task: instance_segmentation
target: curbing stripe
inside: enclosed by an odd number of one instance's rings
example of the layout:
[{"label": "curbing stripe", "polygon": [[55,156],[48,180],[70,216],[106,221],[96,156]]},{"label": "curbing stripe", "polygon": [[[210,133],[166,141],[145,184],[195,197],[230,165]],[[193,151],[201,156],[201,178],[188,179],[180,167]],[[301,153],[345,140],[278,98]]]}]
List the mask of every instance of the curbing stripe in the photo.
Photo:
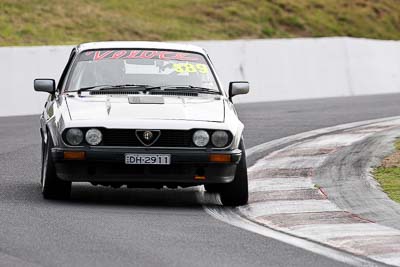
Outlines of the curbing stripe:
[{"label": "curbing stripe", "polygon": [[317,239],[318,240],[323,242],[331,240],[346,238],[352,238],[360,236],[364,236],[367,234],[370,236],[379,236],[390,235],[395,236],[400,235],[400,231],[389,227],[384,226],[374,223],[355,223],[353,224],[324,224],[295,226],[290,228],[290,231],[295,232],[299,235]]},{"label": "curbing stripe", "polygon": [[381,261],[386,263],[390,265],[396,266],[400,266],[400,254],[398,253],[389,253],[385,254],[375,255],[370,258],[372,258],[377,261]]},{"label": "curbing stripe", "polygon": [[252,203],[279,200],[311,200],[309,199],[320,200],[327,199],[319,190],[311,189],[305,188],[307,189],[287,190],[264,191],[252,192],[249,196],[249,203]]},{"label": "curbing stripe", "polygon": [[[340,242],[341,247],[346,247],[349,249],[356,249],[363,252],[367,255],[380,255],[385,254],[400,253],[400,245],[399,247],[400,240],[400,236],[386,235],[374,236],[370,234],[361,236],[349,238],[335,238],[334,241],[336,242]],[[330,240],[331,242],[334,240]]]},{"label": "curbing stripe", "polygon": [[248,171],[249,173],[249,179],[253,180],[257,179],[274,178],[279,178],[286,177],[290,178],[303,177],[311,177],[313,172],[313,168],[299,168],[295,169],[283,168],[277,168],[273,169],[254,170],[252,169]]},{"label": "curbing stripe", "polygon": [[335,148],[348,146],[352,144],[368,137],[374,133],[366,133],[362,134],[354,133],[347,133],[345,134],[336,134],[324,135],[312,140],[304,142],[301,144],[296,146],[296,148],[300,149],[305,148],[322,149],[327,148]]},{"label": "curbing stripe", "polygon": [[283,167],[281,166],[287,166],[293,169],[301,169],[314,168],[318,166],[325,160],[326,156],[307,156],[305,157],[290,157],[276,158],[267,157],[258,161],[252,168],[251,171],[256,171],[266,169],[278,169]]},{"label": "curbing stripe", "polygon": [[400,120],[400,115],[391,117],[380,119],[369,120],[344,124],[315,130],[309,131],[286,137],[281,138],[265,143],[252,147],[246,150],[248,161],[248,165],[251,166],[259,159],[271,152],[271,150],[278,150],[282,146],[287,146],[294,142],[296,142],[304,140],[321,135],[343,130],[352,130],[352,128],[361,127],[371,127],[370,125],[375,123],[379,123],[383,126],[385,126],[385,122],[389,125],[393,126],[390,121],[396,120]]},{"label": "curbing stripe", "polygon": [[[248,150],[249,163],[254,165],[249,169],[249,186],[251,194],[249,204],[235,209],[218,209],[218,215],[208,207],[204,207],[208,213],[225,221],[221,216],[233,217],[232,212],[239,212],[239,217],[245,216],[254,222],[288,234],[325,244],[363,256],[367,256],[372,260],[378,260],[383,263],[392,264],[398,262],[398,258],[391,253],[400,245],[394,237],[400,235],[400,231],[392,228],[369,222],[355,215],[341,210],[331,201],[322,199],[314,199],[312,193],[308,196],[299,197],[302,190],[316,191],[319,195],[325,192],[320,188],[316,189],[311,180],[313,171],[309,169],[317,168],[330,154],[343,147],[349,146],[366,138],[377,132],[386,130],[400,125],[400,117],[392,117],[383,119],[352,123],[312,131],[283,138],[254,147]],[[299,173],[299,169],[308,169],[306,177],[311,178],[288,176],[292,178],[274,177],[286,172],[290,174]],[[282,196],[285,192],[296,192],[295,200]],[[244,228],[243,221],[249,224],[244,218],[238,222],[232,223]],[[367,242],[361,238],[366,232],[370,236]],[[328,252],[329,257],[333,258],[336,256]],[[272,196],[277,196],[277,200],[272,200]],[[312,249],[321,254],[321,250]],[[381,245],[383,239],[388,241]],[[387,240],[386,236],[393,237]],[[257,179],[253,179],[253,174]],[[251,196],[256,193],[256,197]],[[388,255],[386,259],[383,255]]]},{"label": "curbing stripe", "polygon": [[310,178],[303,178],[274,178],[270,179],[266,178],[263,179],[249,180],[249,192],[265,192],[274,191],[289,190],[308,189],[312,188],[313,184]]},{"label": "curbing stripe", "polygon": [[298,213],[278,214],[262,216],[257,218],[257,221],[263,224],[268,225],[273,225],[281,229],[285,228],[289,228],[297,226],[307,225],[314,224],[338,224],[361,223],[369,223],[369,221],[364,220],[360,218],[356,217],[349,213],[344,211],[325,211],[323,212],[308,212]]},{"label": "curbing stripe", "polygon": [[249,218],[256,218],[262,216],[276,214],[308,212],[314,212],[337,211],[341,210],[334,204],[328,200],[302,200],[300,201],[271,201],[256,203],[249,204],[245,206],[239,207],[238,210],[241,214]]},{"label": "curbing stripe", "polygon": [[205,212],[216,219],[245,230],[271,238],[294,246],[332,259],[341,262],[355,266],[385,266],[379,261],[361,256],[356,256],[348,252],[340,250],[327,245],[293,235],[290,233],[281,231],[278,229],[265,225],[261,225],[239,215],[234,209],[230,208],[214,206],[204,206]]}]

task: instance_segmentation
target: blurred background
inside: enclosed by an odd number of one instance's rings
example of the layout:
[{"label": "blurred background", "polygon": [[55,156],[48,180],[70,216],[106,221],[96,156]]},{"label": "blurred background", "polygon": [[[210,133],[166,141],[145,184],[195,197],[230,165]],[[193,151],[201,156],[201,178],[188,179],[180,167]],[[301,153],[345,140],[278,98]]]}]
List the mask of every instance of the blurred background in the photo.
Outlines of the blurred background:
[{"label": "blurred background", "polygon": [[168,41],[199,45],[207,50],[215,65],[225,88],[230,80],[248,80],[251,84],[251,93],[236,100],[240,102],[252,102],[379,94],[400,92],[400,27],[400,0],[238,0],[234,1],[218,0],[119,1],[115,0],[84,1],[72,0],[47,1],[37,0],[0,0],[0,71],[2,78],[0,92],[8,97],[0,99],[0,116],[34,114],[40,113],[45,98],[45,94],[34,94],[31,81],[37,77],[58,79],[73,46],[83,42],[117,40],[133,40]]},{"label": "blurred background", "polygon": [[163,0],[139,1],[131,0],[125,1],[111,0],[87,1],[73,0],[0,0],[0,46],[40,45],[58,45],[73,44],[96,40],[154,40],[158,41],[171,40],[213,40],[312,37],[343,36],[372,38],[377,39],[400,39],[400,0],[237,0],[233,1],[223,0]]}]

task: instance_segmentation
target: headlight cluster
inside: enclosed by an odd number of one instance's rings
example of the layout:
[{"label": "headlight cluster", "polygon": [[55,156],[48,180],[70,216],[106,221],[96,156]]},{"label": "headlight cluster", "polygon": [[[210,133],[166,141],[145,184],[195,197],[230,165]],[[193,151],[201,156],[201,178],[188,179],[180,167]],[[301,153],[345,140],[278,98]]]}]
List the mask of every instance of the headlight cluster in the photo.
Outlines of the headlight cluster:
[{"label": "headlight cluster", "polygon": [[[226,131],[216,130],[218,131],[214,131],[211,135],[211,142],[214,147],[220,148],[224,147],[228,144],[229,140],[229,136],[227,132]],[[204,130],[198,130],[194,132],[193,137],[193,143],[198,147],[206,147],[210,140],[210,136],[208,132]]]},{"label": "headlight cluster", "polygon": [[203,147],[207,145],[209,141],[210,138],[208,132],[204,130],[197,130],[193,135],[193,141],[195,145],[199,147]]},{"label": "headlight cluster", "polygon": [[86,132],[85,139],[87,143],[94,146],[100,144],[102,140],[102,133],[97,129],[94,128],[90,129]]},{"label": "headlight cluster", "polygon": [[82,144],[84,138],[85,136],[85,141],[90,145],[94,146],[100,144],[102,141],[102,135],[101,131],[95,128],[92,128],[86,131],[85,135],[82,130],[77,128],[70,128],[72,129],[68,129],[65,135],[65,138],[68,143],[69,144],[74,146]]},{"label": "headlight cluster", "polygon": [[78,145],[82,143],[83,139],[83,134],[82,130],[76,128],[72,128],[72,129],[67,130],[66,134],[66,138],[67,142],[71,145]]}]

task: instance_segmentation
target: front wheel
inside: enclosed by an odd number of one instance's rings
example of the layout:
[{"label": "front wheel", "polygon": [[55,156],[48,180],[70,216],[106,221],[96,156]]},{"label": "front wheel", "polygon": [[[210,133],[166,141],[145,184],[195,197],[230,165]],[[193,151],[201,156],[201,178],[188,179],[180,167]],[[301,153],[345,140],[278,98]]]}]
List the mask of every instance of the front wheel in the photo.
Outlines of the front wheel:
[{"label": "front wheel", "polygon": [[53,143],[50,136],[47,139],[47,143],[43,143],[42,148],[43,148],[42,153],[43,153],[42,158],[42,170],[41,174],[42,194],[45,199],[68,199],[70,195],[71,189],[71,182],[63,181],[57,177],[53,161],[51,155],[51,148],[53,147]]},{"label": "front wheel", "polygon": [[247,169],[245,149],[244,144],[242,139],[238,148],[242,150],[242,155],[240,160],[237,166],[234,179],[231,183],[225,184],[220,184],[219,187],[220,198],[223,205],[230,206],[238,206],[247,204],[248,200],[248,182]]}]

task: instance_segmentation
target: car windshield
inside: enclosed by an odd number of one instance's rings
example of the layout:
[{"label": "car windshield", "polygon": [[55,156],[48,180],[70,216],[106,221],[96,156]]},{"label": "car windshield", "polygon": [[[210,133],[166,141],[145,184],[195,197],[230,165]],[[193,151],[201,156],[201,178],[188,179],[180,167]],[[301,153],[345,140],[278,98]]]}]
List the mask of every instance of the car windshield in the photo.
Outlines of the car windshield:
[{"label": "car windshield", "polygon": [[196,53],[192,53],[172,51],[146,50],[97,50],[83,52],[79,55],[71,73],[70,78],[67,84],[66,91],[74,91],[84,88],[100,86],[136,85],[159,86],[173,86],[191,88],[207,88],[212,90],[219,91],[215,78],[204,56]]}]

